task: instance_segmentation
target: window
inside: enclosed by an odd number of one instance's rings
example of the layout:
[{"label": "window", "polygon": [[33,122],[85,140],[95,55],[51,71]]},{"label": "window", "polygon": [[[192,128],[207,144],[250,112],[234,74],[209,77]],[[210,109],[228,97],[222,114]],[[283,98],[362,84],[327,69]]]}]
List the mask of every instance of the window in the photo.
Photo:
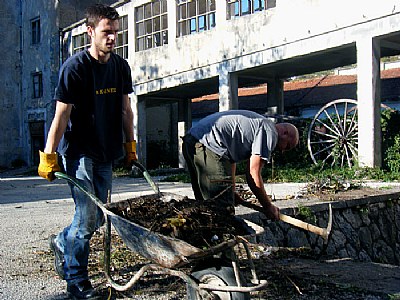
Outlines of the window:
[{"label": "window", "polygon": [[90,47],[90,39],[87,33],[86,32],[75,36],[73,36],[73,54],[74,54]]},{"label": "window", "polygon": [[41,72],[36,72],[32,74],[33,84],[33,98],[38,98],[42,97],[43,93],[42,74]]},{"label": "window", "polygon": [[216,26],[215,15],[215,0],[178,0],[177,8],[178,28],[177,36],[183,36],[194,33],[203,31],[208,30]]},{"label": "window", "polygon": [[129,58],[128,57],[128,16],[126,15],[119,18],[119,30],[117,34],[116,44],[115,49],[115,53],[116,53],[125,59]]},{"label": "window", "polygon": [[265,10],[276,6],[276,0],[229,0],[227,1],[228,9],[228,19],[244,15],[252,14],[256,12]]},{"label": "window", "polygon": [[[128,57],[128,16],[122,16],[119,20],[119,30],[117,33],[116,41],[115,52],[125,59],[129,58]],[[89,48],[91,44],[90,38],[86,31],[83,33],[72,37],[73,50],[73,54]]]},{"label": "window", "polygon": [[136,21],[136,51],[140,51],[156,47],[162,46],[168,43],[168,33],[167,10],[167,0],[156,0],[147,3],[141,6],[139,6],[135,9]]},{"label": "window", "polygon": [[40,18],[36,18],[32,20],[31,21],[31,44],[34,45],[39,44],[40,42]]}]

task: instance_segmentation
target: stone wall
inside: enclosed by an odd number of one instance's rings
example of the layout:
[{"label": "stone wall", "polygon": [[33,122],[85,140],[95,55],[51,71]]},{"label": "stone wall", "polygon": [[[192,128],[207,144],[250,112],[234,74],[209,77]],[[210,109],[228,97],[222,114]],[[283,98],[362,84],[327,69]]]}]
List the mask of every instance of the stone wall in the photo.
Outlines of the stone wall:
[{"label": "stone wall", "polygon": [[[251,217],[252,221],[261,221],[266,229],[265,235],[261,236],[259,242],[278,247],[306,247],[314,250],[318,254],[341,258],[350,258],[361,261],[368,261],[400,265],[400,193],[394,193],[344,201],[332,202],[333,218],[332,230],[327,242],[317,235],[281,222],[270,222],[257,213],[257,217]],[[328,222],[328,205],[325,203],[307,206],[307,215],[316,220],[319,227],[326,227]],[[301,218],[300,208],[281,209],[282,213]],[[313,221],[305,220],[311,223]]]}]

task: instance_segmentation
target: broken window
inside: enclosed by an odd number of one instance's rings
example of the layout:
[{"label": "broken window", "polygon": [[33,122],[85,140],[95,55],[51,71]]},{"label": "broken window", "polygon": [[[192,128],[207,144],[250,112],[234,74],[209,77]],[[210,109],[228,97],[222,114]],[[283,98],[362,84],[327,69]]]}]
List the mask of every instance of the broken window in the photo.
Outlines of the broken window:
[{"label": "broken window", "polygon": [[183,36],[208,30],[216,26],[215,17],[215,0],[180,0],[177,4],[177,36]]},{"label": "broken window", "polygon": [[129,58],[128,57],[128,16],[126,15],[119,18],[119,30],[117,33],[116,41],[115,52],[116,53],[125,59]]},{"label": "broken window", "polygon": [[136,7],[135,9],[136,39],[136,51],[140,51],[161,46],[168,44],[168,31],[167,8],[167,0],[154,0],[143,5]]},{"label": "broken window", "polygon": [[73,41],[73,54],[74,54],[90,47],[90,39],[87,33],[88,32],[86,32],[75,36],[74,35],[72,39]]},{"label": "broken window", "polygon": [[40,29],[40,19],[39,17],[32,20],[31,21],[31,44],[34,45],[39,44],[40,42],[40,34],[41,36]]},{"label": "broken window", "polygon": [[33,98],[39,98],[43,96],[43,88],[42,77],[42,73],[40,72],[36,72],[32,74],[33,84]]},{"label": "broken window", "polygon": [[256,12],[265,10],[276,6],[276,0],[227,0],[227,5],[228,5],[227,9],[228,13],[228,19],[233,19],[231,18],[236,17],[255,13]]}]

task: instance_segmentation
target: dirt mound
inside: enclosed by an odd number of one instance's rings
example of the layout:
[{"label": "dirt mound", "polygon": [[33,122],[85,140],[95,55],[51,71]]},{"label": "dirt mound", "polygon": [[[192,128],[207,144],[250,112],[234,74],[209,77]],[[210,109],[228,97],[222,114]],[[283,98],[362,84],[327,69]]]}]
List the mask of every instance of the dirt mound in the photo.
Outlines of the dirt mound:
[{"label": "dirt mound", "polygon": [[234,209],[227,209],[219,205],[214,201],[206,201],[200,202],[196,200],[185,197],[180,199],[168,198],[168,201],[164,201],[155,195],[141,196],[143,197],[129,199],[118,205],[108,208],[113,212],[118,215],[139,225],[161,234],[183,240],[196,247],[201,248],[207,248],[230,239],[235,235],[245,235],[248,234],[241,221],[230,212]]}]

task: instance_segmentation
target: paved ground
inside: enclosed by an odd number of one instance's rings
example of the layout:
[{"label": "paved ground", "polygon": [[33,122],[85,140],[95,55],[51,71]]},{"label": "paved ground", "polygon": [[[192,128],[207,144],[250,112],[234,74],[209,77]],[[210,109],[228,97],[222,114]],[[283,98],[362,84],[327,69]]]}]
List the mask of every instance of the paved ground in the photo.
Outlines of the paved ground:
[{"label": "paved ground", "polygon": [[[52,270],[52,261],[42,261],[39,257],[49,252],[47,240],[50,234],[59,232],[64,226],[68,225],[73,213],[73,205],[67,184],[59,179],[50,183],[36,176],[29,176],[21,175],[17,172],[2,172],[0,178],[0,299],[16,300],[21,299],[66,299],[65,290],[65,283],[57,278]],[[142,179],[118,178],[114,180],[112,201],[117,201],[140,195],[152,193],[151,187]],[[379,265],[380,274],[375,280],[390,279],[392,284],[386,290],[390,293],[396,292],[400,294],[400,267],[390,266],[389,278],[385,277],[385,268]],[[288,195],[294,195],[300,191],[304,184],[267,185],[269,193],[274,194],[276,198],[284,198]],[[189,184],[158,182],[161,191],[174,193],[193,197]],[[302,263],[298,269],[305,274],[320,276],[321,269],[312,264],[307,271],[307,264]],[[330,276],[327,270],[323,276]],[[398,283],[397,290],[392,287]],[[144,296],[137,299],[145,299]],[[385,289],[383,283],[381,288]]]}]

